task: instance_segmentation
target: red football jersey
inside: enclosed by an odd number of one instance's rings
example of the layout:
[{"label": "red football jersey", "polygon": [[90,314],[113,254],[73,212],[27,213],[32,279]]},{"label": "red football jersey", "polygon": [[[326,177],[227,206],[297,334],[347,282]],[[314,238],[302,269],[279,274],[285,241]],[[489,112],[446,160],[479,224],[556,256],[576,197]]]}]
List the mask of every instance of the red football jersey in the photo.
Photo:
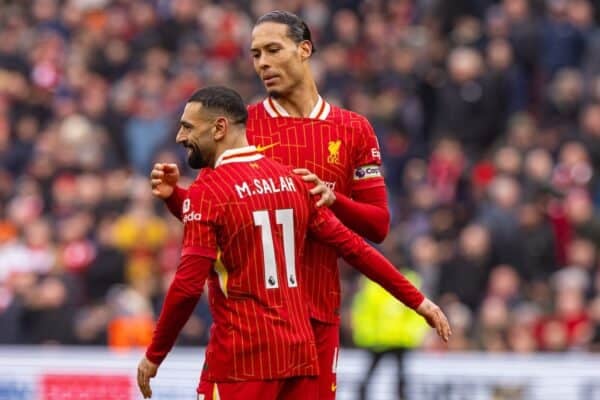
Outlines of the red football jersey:
[{"label": "red football jersey", "polygon": [[217,162],[217,167],[204,175],[191,185],[183,204],[184,237],[182,255],[193,254],[216,257],[215,267],[209,276],[209,302],[214,321],[206,354],[206,364],[202,378],[211,381],[261,380],[318,374],[317,355],[305,299],[298,286],[297,268],[301,263],[297,249],[303,248],[309,219],[309,194],[303,183],[286,168],[264,157],[252,147],[229,151]]},{"label": "red football jersey", "polygon": [[[248,109],[247,135],[249,142],[265,155],[285,165],[311,170],[334,191],[351,197],[353,190],[385,185],[379,169],[381,162],[379,146],[372,128],[365,118],[355,113],[332,106],[320,98],[310,118],[294,118],[286,117],[285,110],[272,99],[268,97],[264,102],[252,105]],[[333,248],[317,241],[308,239],[305,250],[305,259],[306,267],[303,271],[303,289],[307,295],[311,309],[311,317],[325,322],[337,322],[339,318],[340,296],[340,282],[336,251]]]},{"label": "red football jersey", "polygon": [[[300,288],[305,286],[307,236],[326,243],[341,256],[410,307],[415,309],[423,300],[423,295],[379,253],[356,234],[343,225],[327,207],[317,208],[306,184],[288,168],[263,156],[252,146],[228,151],[217,161],[215,169],[206,173],[192,184],[182,205],[184,228],[182,256],[194,255],[216,260],[209,277],[209,302],[213,319],[202,379],[208,381],[246,381],[317,375],[318,371],[316,347],[304,293]],[[162,358],[174,343],[174,335],[168,335],[170,339],[163,340],[150,353]],[[155,338],[161,338],[170,327],[159,321]],[[171,320],[173,325],[182,326],[180,317],[190,317],[181,315]],[[177,313],[177,309],[169,309],[160,315]]]}]

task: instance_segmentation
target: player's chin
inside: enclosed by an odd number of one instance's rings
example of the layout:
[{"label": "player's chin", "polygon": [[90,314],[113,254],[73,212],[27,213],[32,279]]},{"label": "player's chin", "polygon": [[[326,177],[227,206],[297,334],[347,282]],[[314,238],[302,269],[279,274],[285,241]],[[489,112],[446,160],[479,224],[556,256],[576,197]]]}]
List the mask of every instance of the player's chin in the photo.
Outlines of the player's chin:
[{"label": "player's chin", "polygon": [[265,86],[265,88],[269,96],[276,98],[280,97],[282,93],[278,88],[271,86]]},{"label": "player's chin", "polygon": [[203,158],[192,151],[188,156],[188,157],[187,161],[189,166],[194,169],[201,169],[205,167],[206,167],[206,163],[205,163]]}]

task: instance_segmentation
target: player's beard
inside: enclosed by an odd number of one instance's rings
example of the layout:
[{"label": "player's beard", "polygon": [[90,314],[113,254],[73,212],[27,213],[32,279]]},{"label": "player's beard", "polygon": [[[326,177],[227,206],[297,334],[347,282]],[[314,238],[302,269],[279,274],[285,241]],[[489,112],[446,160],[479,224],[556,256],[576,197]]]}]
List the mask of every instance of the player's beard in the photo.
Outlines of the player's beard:
[{"label": "player's beard", "polygon": [[189,166],[194,169],[201,169],[209,166],[209,162],[208,158],[203,155],[201,150],[193,143],[189,143],[186,147],[190,150],[187,161]]},{"label": "player's beard", "polygon": [[280,91],[276,90],[267,90],[268,95],[273,98],[277,100],[277,99],[281,98],[282,94]]},{"label": "player's beard", "polygon": [[203,156],[201,151],[195,145],[191,144],[188,146],[191,150],[188,156],[188,165],[195,169],[201,169],[208,166],[209,162],[207,158]]},{"label": "player's beard", "polygon": [[276,100],[290,95],[300,84],[300,81],[293,81],[288,85],[283,85],[277,88],[273,88],[269,89],[264,86],[269,96]]}]

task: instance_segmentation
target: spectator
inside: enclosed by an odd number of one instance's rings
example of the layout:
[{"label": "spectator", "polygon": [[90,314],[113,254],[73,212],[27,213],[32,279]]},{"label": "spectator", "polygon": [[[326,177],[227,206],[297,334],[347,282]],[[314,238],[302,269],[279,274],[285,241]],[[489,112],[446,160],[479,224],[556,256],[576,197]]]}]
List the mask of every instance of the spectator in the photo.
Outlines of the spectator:
[{"label": "spectator", "polygon": [[[405,388],[403,364],[406,353],[420,345],[428,328],[423,320],[393,298],[378,285],[368,279],[363,279],[361,287],[355,296],[352,308],[352,324],[354,341],[357,346],[367,349],[371,355],[371,362],[360,386],[359,398],[363,400],[368,398],[367,395],[369,382],[379,363],[387,354],[395,357],[399,368],[397,393],[399,398],[405,398],[404,386]],[[402,272],[415,286],[420,287],[420,280],[418,274],[407,270]]]},{"label": "spectator", "polygon": [[[440,292],[442,296],[454,294],[460,302],[468,306],[472,311],[476,309],[480,303],[484,295],[480,288],[487,286],[487,281],[491,266],[491,250],[490,235],[489,231],[482,226],[478,225],[469,225],[461,232],[456,256],[443,266],[440,281]],[[465,275],[469,277],[469,280],[464,280]]]}]

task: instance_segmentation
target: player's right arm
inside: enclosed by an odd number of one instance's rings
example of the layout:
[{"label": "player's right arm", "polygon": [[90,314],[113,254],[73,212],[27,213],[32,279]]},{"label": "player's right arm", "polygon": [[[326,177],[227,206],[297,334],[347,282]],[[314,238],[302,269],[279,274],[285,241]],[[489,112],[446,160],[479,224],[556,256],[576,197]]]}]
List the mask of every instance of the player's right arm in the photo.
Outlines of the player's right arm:
[{"label": "player's right arm", "polygon": [[144,398],[152,398],[152,391],[150,385],[150,379],[154,377],[160,365],[173,346],[180,332],[190,317],[202,293],[204,285],[214,261],[214,259],[196,254],[187,254],[182,257],[173,281],[170,286],[163,304],[162,310],[153,335],[152,341],[146,352],[145,356],[139,363],[137,376],[138,386]]},{"label": "player's right arm", "polygon": [[351,265],[370,279],[377,283],[397,299],[424,317],[431,326],[436,329],[437,334],[446,342],[451,334],[450,327],[446,317],[438,306],[427,298],[382,255],[376,250],[370,246],[359,236],[341,223],[339,219],[328,209],[315,207],[309,227],[309,233],[318,240],[335,248],[339,255]]},{"label": "player's right arm", "polygon": [[173,281],[170,286],[165,299],[162,310],[155,329],[151,343],[146,352],[147,359],[159,366],[173,346],[179,333],[191,315],[202,293],[207,278],[214,262],[214,258],[195,254],[187,254],[182,257]]},{"label": "player's right arm", "polygon": [[151,182],[153,195],[164,200],[169,210],[174,216],[180,220],[182,220],[182,208],[183,202],[187,194],[187,190],[177,185],[177,183],[180,177],[180,173],[176,164],[156,163],[151,172]]},{"label": "player's right arm", "polygon": [[184,235],[181,261],[173,281],[168,291],[153,337],[152,342],[146,354],[147,359],[156,364],[160,364],[172,347],[180,331],[189,318],[196,305],[210,271],[217,256],[216,222],[218,213],[210,194],[196,186],[192,186],[188,192],[188,197],[183,200]]}]

